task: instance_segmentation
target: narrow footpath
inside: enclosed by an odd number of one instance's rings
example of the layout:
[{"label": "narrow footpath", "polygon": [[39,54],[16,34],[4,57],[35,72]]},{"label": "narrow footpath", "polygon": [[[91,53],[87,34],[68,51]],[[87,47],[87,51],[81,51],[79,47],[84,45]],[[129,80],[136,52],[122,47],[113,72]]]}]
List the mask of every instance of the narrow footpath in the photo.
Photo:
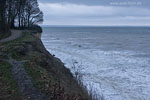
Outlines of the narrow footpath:
[{"label": "narrow footpath", "polygon": [[[27,73],[24,68],[24,65],[25,61],[17,61],[11,57],[12,56],[5,54],[7,55],[9,59],[5,60],[10,64],[11,64],[12,68],[12,74],[14,78],[15,79],[20,92],[26,97],[30,100],[49,100],[44,93],[41,93],[38,89],[34,87],[30,76]],[[10,36],[7,38],[0,40],[0,42],[0,46],[4,45],[2,44],[1,43],[3,43],[7,42],[12,41],[21,37],[23,33],[23,31],[17,30],[11,30],[11,36]],[[0,50],[0,55],[4,54],[1,51]]]},{"label": "narrow footpath", "polygon": [[22,31],[18,30],[11,30],[11,35],[8,37],[4,39],[0,40],[0,43],[8,42],[9,41],[14,40],[22,36]]}]

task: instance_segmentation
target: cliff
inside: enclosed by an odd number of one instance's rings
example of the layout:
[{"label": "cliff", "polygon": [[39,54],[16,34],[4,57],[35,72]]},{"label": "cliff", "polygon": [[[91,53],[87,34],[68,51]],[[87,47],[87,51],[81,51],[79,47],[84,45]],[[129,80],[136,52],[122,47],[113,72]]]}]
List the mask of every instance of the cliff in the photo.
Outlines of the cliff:
[{"label": "cliff", "polygon": [[7,43],[0,44],[0,96],[0,100],[53,100],[90,100],[90,97],[89,97],[87,92],[79,85],[72,75],[69,69],[67,69],[61,61],[60,59],[56,58],[47,51],[44,46],[41,40],[40,41],[41,35],[42,34],[34,34],[28,31],[22,33],[23,35],[19,38],[15,40],[7,42]]}]

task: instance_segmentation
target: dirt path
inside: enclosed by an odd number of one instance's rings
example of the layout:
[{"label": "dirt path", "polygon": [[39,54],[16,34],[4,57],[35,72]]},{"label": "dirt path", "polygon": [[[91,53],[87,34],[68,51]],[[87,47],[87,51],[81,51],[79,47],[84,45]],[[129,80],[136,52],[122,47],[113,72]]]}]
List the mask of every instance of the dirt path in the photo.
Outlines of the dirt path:
[{"label": "dirt path", "polygon": [[[13,76],[17,83],[19,90],[23,95],[31,100],[48,100],[48,99],[45,94],[40,92],[37,88],[34,87],[32,81],[31,82],[31,77],[29,76],[28,75],[25,70],[24,67],[24,65],[25,61],[17,61],[14,59],[10,57],[12,56],[8,55],[9,59],[7,60],[6,61],[10,63],[12,66],[12,72]],[[7,38],[0,40],[0,44],[6,42],[14,40],[22,36],[22,32],[24,31],[20,30],[11,30],[11,36],[10,36]],[[4,54],[0,52],[0,55]]]},{"label": "dirt path", "polygon": [[22,34],[22,31],[18,30],[11,30],[11,36],[10,36],[7,38],[0,40],[0,43],[8,42],[9,41],[14,40],[22,36],[21,32]]},{"label": "dirt path", "polygon": [[12,59],[10,56],[8,61],[12,66],[12,72],[14,77],[17,82],[17,84],[21,93],[24,94],[24,95],[32,100],[48,100],[46,96],[34,87],[30,77],[28,76],[24,68],[24,62],[22,61],[17,61],[13,59]]}]

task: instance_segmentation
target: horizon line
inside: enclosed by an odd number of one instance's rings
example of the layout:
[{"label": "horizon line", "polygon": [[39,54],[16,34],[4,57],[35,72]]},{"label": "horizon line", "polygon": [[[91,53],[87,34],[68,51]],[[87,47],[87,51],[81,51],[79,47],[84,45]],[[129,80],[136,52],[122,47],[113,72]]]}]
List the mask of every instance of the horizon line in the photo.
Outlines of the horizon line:
[{"label": "horizon line", "polygon": [[62,26],[67,27],[150,27],[150,25],[50,25],[44,24],[46,25],[42,24],[44,25],[41,24],[40,26],[50,26],[55,27],[53,26],[60,27]]}]

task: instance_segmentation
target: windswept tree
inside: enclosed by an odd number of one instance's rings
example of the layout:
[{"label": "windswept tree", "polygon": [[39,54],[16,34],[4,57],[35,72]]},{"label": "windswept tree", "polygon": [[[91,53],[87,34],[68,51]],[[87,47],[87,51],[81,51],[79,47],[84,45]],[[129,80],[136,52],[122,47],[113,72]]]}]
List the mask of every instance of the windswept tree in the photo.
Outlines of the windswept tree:
[{"label": "windswept tree", "polygon": [[40,11],[37,0],[27,0],[26,8],[25,8],[27,16],[26,19],[27,17],[27,23],[28,27],[33,26],[31,25],[39,23],[43,22],[43,15],[42,11]]},{"label": "windswept tree", "polygon": [[35,24],[39,24],[43,22],[43,12],[41,10],[40,12],[36,14],[36,15],[31,17],[31,19],[29,23],[29,27],[31,24],[31,26]]},{"label": "windswept tree", "polygon": [[7,21],[6,17],[6,13],[5,12],[7,7],[6,6],[6,0],[0,0],[0,30],[1,32],[4,31],[2,32],[6,31],[6,19]]},{"label": "windswept tree", "polygon": [[7,22],[10,28],[14,28],[15,27],[14,23],[15,25],[15,20],[17,16],[18,12],[18,8],[17,10],[18,6],[18,3],[19,5],[18,0],[8,0],[7,4],[8,8],[6,9],[9,9],[5,12],[7,12],[8,20],[7,21],[9,22]]},{"label": "windswept tree", "polygon": [[24,27],[25,27],[25,20],[24,22],[25,18],[25,12],[26,14],[25,10],[26,4],[26,0],[16,0],[18,1],[17,10],[18,11],[17,18],[17,24],[19,28]]},{"label": "windswept tree", "polygon": [[16,26],[20,28],[28,28],[32,26],[43,22],[43,14],[39,7],[37,0],[0,0],[0,30],[5,30],[7,29],[16,27]]}]

